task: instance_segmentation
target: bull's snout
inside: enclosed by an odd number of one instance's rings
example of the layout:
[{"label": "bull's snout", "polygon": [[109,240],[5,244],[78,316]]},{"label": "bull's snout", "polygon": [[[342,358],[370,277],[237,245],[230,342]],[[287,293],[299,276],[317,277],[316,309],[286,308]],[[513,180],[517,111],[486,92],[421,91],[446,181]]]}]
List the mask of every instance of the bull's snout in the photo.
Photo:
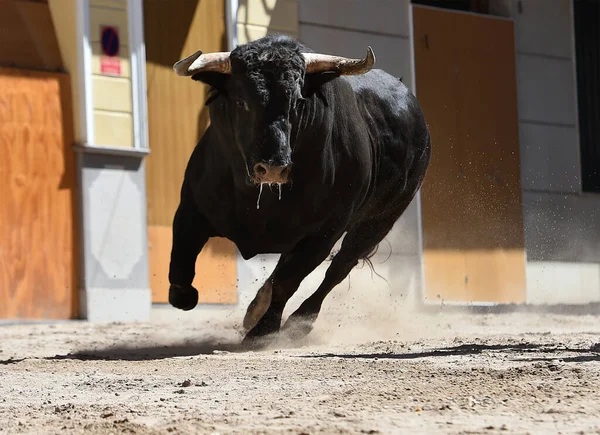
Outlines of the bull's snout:
[{"label": "bull's snout", "polygon": [[257,163],[254,167],[254,174],[255,182],[260,183],[277,183],[284,184],[288,182],[291,170],[290,165],[280,166],[269,165],[265,163]]}]

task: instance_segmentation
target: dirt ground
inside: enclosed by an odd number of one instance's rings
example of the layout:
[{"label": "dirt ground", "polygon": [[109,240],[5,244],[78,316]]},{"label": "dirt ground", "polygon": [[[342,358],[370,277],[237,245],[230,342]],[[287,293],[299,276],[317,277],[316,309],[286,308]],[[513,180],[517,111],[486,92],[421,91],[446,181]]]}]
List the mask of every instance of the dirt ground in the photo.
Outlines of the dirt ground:
[{"label": "dirt ground", "polygon": [[400,312],[365,316],[325,313],[320,317],[312,334],[302,343],[275,343],[266,350],[245,352],[238,348],[240,315],[207,318],[200,312],[139,324],[91,324],[83,322],[0,326],[0,433],[179,434],[212,433],[269,434],[273,433],[460,434],[503,434],[600,433],[600,317],[592,315],[523,314],[470,314],[451,312],[428,314],[407,308]]}]

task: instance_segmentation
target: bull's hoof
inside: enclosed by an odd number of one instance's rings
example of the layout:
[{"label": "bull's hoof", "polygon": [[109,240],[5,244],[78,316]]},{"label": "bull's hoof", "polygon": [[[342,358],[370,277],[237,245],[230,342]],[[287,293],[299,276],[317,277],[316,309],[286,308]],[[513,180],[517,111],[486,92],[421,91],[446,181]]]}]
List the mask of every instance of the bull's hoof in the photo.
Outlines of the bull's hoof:
[{"label": "bull's hoof", "polygon": [[271,300],[271,289],[270,285],[261,288],[258,292],[256,296],[249,305],[243,321],[243,326],[246,331],[249,331],[254,328],[266,312],[268,310]]},{"label": "bull's hoof", "polygon": [[311,333],[318,315],[319,314],[300,314],[294,313],[288,317],[288,318],[282,327],[281,332],[288,340],[295,341],[303,339]]},{"label": "bull's hoof", "polygon": [[197,305],[199,297],[198,292],[195,288],[191,286],[185,287],[171,284],[169,291],[169,303],[174,307],[186,311],[193,309]]},{"label": "bull's hoof", "polygon": [[277,317],[272,318],[269,314],[265,314],[257,324],[257,325],[248,332],[241,343],[243,348],[253,349],[265,347],[272,342],[280,328],[281,318]]},{"label": "bull's hoof", "polygon": [[240,350],[251,351],[255,351],[263,349],[267,347],[271,343],[272,339],[271,337],[259,336],[252,336],[246,335],[242,341],[240,345]]}]

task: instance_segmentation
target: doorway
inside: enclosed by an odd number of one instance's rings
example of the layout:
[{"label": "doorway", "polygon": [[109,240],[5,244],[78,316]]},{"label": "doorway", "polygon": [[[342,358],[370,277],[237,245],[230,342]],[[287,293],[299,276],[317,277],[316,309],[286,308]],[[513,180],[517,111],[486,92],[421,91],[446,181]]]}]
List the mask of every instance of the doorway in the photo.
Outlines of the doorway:
[{"label": "doorway", "polygon": [[75,318],[77,314],[77,283],[78,261],[75,187],[76,183],[74,156],[72,148],[73,138],[70,80],[68,74],[0,67],[0,154],[0,165],[0,319],[61,320]]},{"label": "doorway", "polygon": [[435,303],[445,302],[462,304],[515,303],[524,302],[526,294],[525,257],[522,210],[513,21],[482,15],[413,5],[415,62],[417,94],[431,131],[433,150],[431,164],[422,189],[423,258],[426,302]]},{"label": "doorway", "polygon": [[0,270],[0,320],[63,320],[75,318],[78,314],[78,282],[79,260],[75,157],[72,147],[74,141],[71,78],[64,70],[55,27],[48,2],[0,1],[0,156]]}]

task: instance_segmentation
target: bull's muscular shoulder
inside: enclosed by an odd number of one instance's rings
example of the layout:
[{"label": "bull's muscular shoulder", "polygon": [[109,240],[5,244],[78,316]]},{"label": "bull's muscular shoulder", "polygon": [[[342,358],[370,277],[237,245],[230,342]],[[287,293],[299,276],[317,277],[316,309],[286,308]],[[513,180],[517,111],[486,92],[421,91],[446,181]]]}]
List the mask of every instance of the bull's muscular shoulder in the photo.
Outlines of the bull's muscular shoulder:
[{"label": "bull's muscular shoulder", "polygon": [[355,94],[359,107],[364,118],[369,117],[376,122],[377,132],[376,136],[379,136],[385,132],[379,129],[400,129],[407,131],[426,128],[422,112],[416,98],[401,80],[382,70],[375,69],[364,75],[344,77],[350,84]]},{"label": "bull's muscular shoulder", "polygon": [[374,172],[378,180],[377,183],[399,186],[401,191],[405,189],[410,178],[410,173],[415,172],[413,166],[415,161],[427,153],[428,141],[423,139],[428,137],[427,126],[422,110],[416,98],[401,80],[381,70],[373,70],[361,76],[355,76],[343,77],[350,84],[355,95],[359,111],[369,131],[374,158]]},{"label": "bull's muscular shoulder", "polygon": [[384,102],[402,104],[402,108],[406,109],[406,105],[412,96],[409,90],[401,80],[382,70],[378,69],[373,69],[366,74],[358,76],[348,76],[343,78],[349,82],[358,99],[366,99],[370,98],[374,103],[379,103]]}]

